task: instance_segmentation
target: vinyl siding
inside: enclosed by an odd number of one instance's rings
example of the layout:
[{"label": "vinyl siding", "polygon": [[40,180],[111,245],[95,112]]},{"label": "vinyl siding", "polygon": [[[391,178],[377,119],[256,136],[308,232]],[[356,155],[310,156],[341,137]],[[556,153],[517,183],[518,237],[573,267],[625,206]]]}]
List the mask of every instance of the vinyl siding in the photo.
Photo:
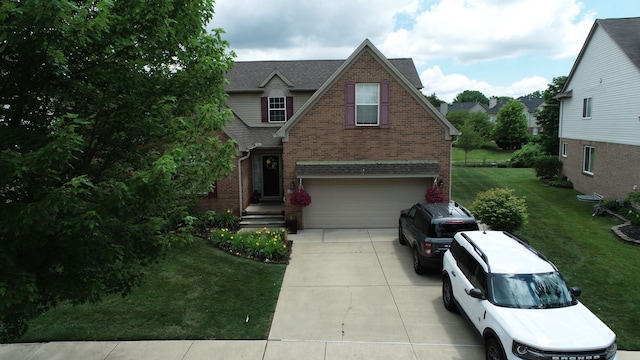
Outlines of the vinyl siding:
[{"label": "vinyl siding", "polygon": [[[240,94],[234,93],[229,95],[227,102],[227,106],[235,112],[248,126],[255,127],[269,126],[274,127],[280,127],[283,123],[275,124],[266,124],[261,122],[261,118],[260,97],[265,95],[259,93],[245,94]],[[286,95],[289,96],[293,96],[294,108],[294,113],[311,97],[312,93],[310,92],[297,92]]]},{"label": "vinyl siding", "polygon": [[[573,90],[572,97],[563,101],[561,112],[561,125],[560,134],[562,138],[574,139],[640,146],[640,77],[640,72],[603,29],[597,28],[583,55],[567,89]],[[582,119],[583,98],[592,97],[592,115],[590,119]]]}]

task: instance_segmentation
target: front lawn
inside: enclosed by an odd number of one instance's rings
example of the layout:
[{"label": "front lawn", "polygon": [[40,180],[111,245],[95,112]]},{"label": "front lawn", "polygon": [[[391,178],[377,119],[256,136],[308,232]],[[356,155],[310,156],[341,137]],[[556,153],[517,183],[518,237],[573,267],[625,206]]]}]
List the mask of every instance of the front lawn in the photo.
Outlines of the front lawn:
[{"label": "front lawn", "polygon": [[623,243],[612,234],[611,227],[620,223],[611,216],[591,217],[593,204],[576,200],[577,191],[550,187],[538,181],[532,169],[470,168],[453,168],[452,173],[452,199],[469,206],[478,192],[497,187],[513,188],[518,196],[525,196],[529,215],[529,222],[515,234],[527,240],[556,264],[569,284],[581,287],[583,292],[579,299],[617,333],[619,348],[629,350],[640,350],[640,325],[637,320],[640,316],[640,273],[637,268],[640,261],[640,247]]},{"label": "front lawn", "polygon": [[20,341],[27,342],[73,340],[127,340],[150,339],[266,339],[270,328],[286,265],[268,264],[241,258],[222,252],[206,240],[196,238],[195,243],[176,250],[160,263],[147,267],[144,285],[133,290],[131,295],[124,299],[119,296],[109,296],[98,304],[73,307],[67,303],[32,321],[30,329]]},{"label": "front lawn", "polygon": [[[466,166],[471,166],[490,167],[494,164],[498,166],[506,167],[514,151],[507,150],[503,150],[497,147],[494,142],[485,144],[481,149],[473,150],[467,153],[467,157]],[[454,146],[452,149],[452,166],[465,166],[465,154],[463,150]]]}]

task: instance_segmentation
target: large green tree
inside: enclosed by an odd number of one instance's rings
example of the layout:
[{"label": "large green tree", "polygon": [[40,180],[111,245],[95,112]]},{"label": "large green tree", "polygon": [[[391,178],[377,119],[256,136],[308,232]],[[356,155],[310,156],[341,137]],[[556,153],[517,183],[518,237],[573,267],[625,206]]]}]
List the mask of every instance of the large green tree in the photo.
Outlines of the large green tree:
[{"label": "large green tree", "polygon": [[454,98],[453,103],[473,102],[477,102],[483,104],[488,104],[489,100],[482,92],[475,90],[465,90],[460,93]]},{"label": "large green tree", "polygon": [[520,102],[516,100],[511,100],[501,108],[497,115],[496,123],[492,132],[492,137],[501,148],[508,149],[518,148],[525,139],[528,133],[528,123],[524,112],[525,106]]},{"label": "large green tree", "polygon": [[540,135],[541,144],[545,152],[552,155],[559,155],[559,127],[560,105],[560,101],[554,97],[562,91],[567,79],[567,75],[553,78],[552,83],[548,84],[548,88],[543,93],[544,105],[541,110],[536,111],[536,116],[537,122],[542,128]]},{"label": "large green tree", "polygon": [[0,201],[0,341],[15,339],[25,331],[29,319],[65,300],[77,303],[99,300],[102,295],[112,293],[127,294],[140,280],[142,266],[153,261],[180,238],[182,226],[192,219],[189,212],[199,194],[208,191],[212,182],[231,171],[234,145],[214,137],[229,116],[225,109],[224,75],[233,64],[233,54],[219,29],[208,33],[204,27],[213,17],[213,0],[59,0],[55,1],[5,0],[0,3]]},{"label": "large green tree", "polygon": [[494,125],[489,119],[489,116],[485,113],[477,111],[456,110],[447,114],[447,118],[456,128],[460,129],[467,124],[471,126],[475,132],[481,135],[485,142],[490,140],[492,130]]}]

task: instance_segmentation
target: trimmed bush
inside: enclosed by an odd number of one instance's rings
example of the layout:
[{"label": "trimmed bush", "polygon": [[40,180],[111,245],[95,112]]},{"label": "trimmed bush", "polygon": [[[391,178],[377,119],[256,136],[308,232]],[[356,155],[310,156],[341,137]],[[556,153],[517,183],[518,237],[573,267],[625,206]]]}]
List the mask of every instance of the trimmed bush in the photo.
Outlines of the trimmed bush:
[{"label": "trimmed bush", "polygon": [[562,166],[562,162],[558,158],[557,156],[551,155],[546,155],[544,156],[539,156],[535,158],[534,165],[535,172],[537,177],[543,179],[552,179],[557,177],[560,172]]},{"label": "trimmed bush", "polygon": [[535,159],[539,156],[543,155],[543,151],[542,146],[536,143],[529,143],[525,145],[520,149],[514,152],[509,162],[509,166],[513,168],[533,168]]},{"label": "trimmed bush", "polygon": [[470,209],[476,218],[494,230],[501,230],[511,232],[519,229],[527,222],[528,216],[526,208],[526,202],[524,197],[519,198],[514,194],[514,190],[503,188],[496,188],[483,192],[479,193],[471,205]]}]

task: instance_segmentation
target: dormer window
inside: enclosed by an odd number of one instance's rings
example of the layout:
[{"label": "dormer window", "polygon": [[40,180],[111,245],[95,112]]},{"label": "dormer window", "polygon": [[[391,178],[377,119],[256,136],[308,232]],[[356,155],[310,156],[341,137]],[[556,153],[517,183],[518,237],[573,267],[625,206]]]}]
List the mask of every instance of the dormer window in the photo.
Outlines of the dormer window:
[{"label": "dormer window", "polygon": [[287,120],[286,113],[286,97],[269,97],[269,122],[283,122]]},{"label": "dormer window", "polygon": [[262,117],[262,123],[283,123],[290,119],[293,114],[293,97],[284,96],[283,91],[272,91],[268,97],[261,97]]}]

